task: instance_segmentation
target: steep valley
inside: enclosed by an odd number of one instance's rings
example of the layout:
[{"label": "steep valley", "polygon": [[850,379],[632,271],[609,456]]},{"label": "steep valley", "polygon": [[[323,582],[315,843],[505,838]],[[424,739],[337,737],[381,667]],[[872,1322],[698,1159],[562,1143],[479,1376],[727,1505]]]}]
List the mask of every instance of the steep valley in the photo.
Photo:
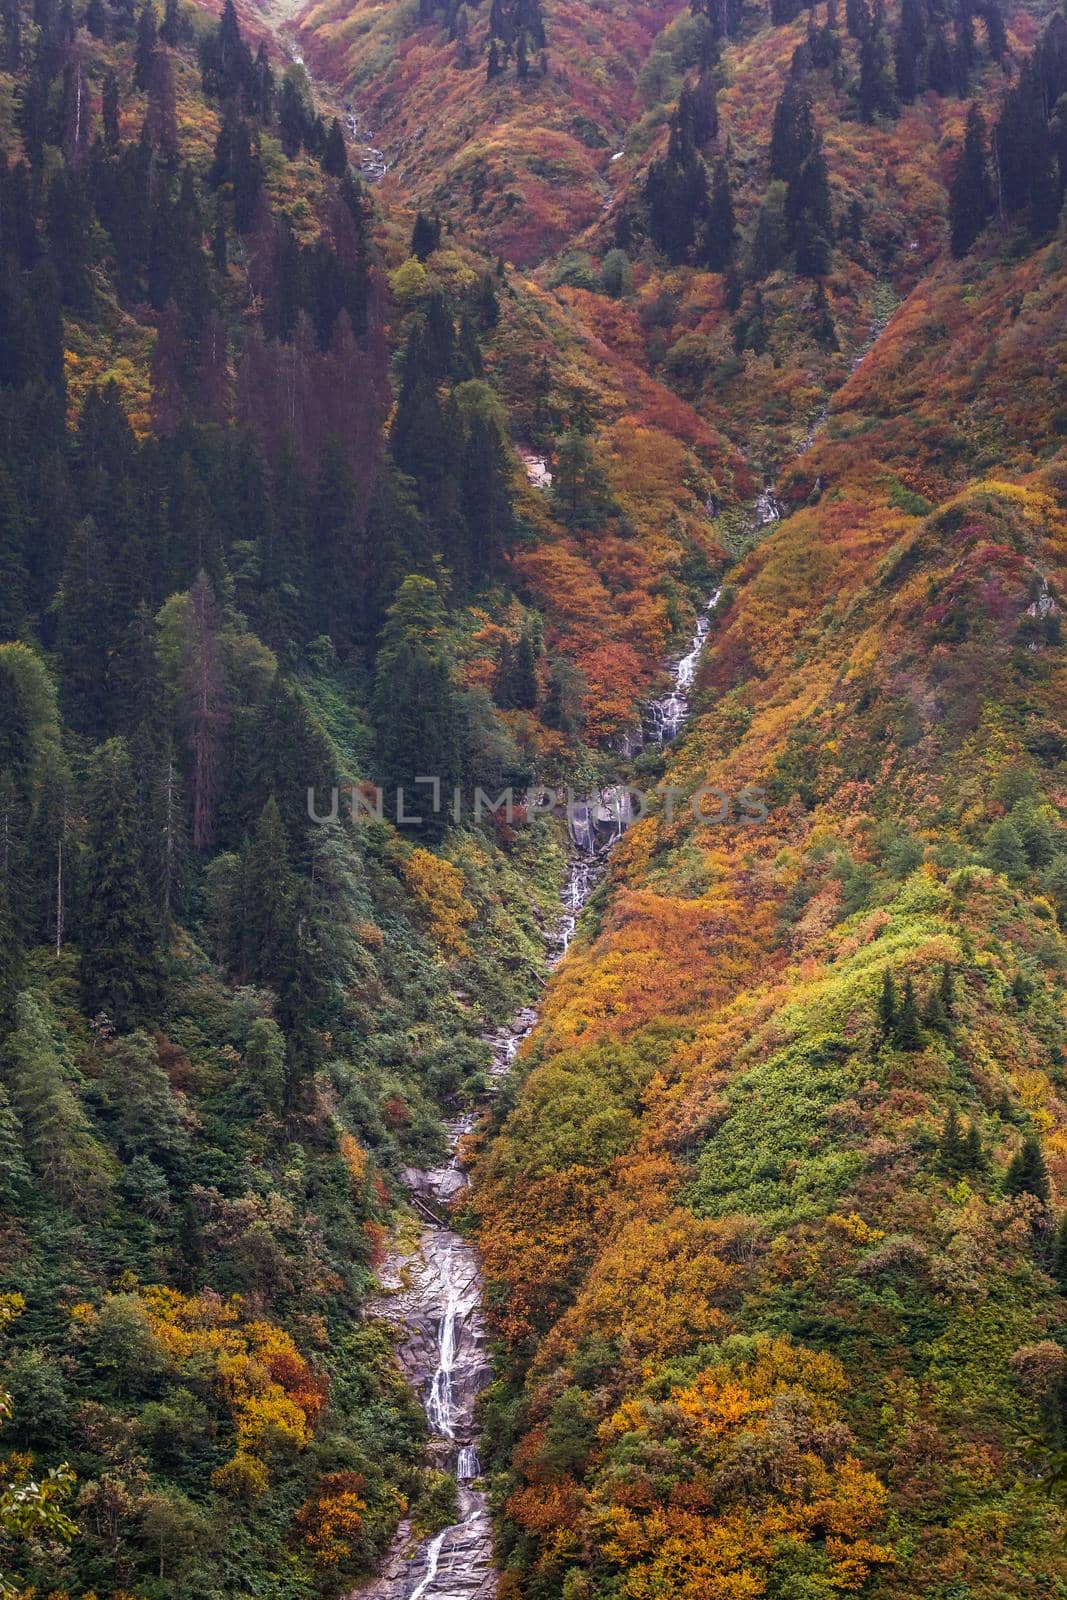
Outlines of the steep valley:
[{"label": "steep valley", "polygon": [[1045,0],[846,0],[807,7],[714,0],[320,0],[320,4],[9,0],[0,19],[0,1131],[0,1591],[22,1600],[763,1600],[1039,1600],[1067,1593],[1067,682],[1061,618],[1067,579],[1067,19]]}]

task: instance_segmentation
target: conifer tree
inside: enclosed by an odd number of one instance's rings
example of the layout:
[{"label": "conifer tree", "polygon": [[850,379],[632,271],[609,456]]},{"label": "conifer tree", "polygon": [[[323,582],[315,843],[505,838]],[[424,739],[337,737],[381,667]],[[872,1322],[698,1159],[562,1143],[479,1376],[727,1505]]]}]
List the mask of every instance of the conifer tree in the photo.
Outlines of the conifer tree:
[{"label": "conifer tree", "polygon": [[816,147],[816,133],[811,96],[804,82],[796,77],[789,77],[775,108],[769,152],[770,177],[788,183],[795,178]]},{"label": "conifer tree", "polygon": [[1061,1294],[1067,1295],[1067,1212],[1059,1222],[1055,1238],[1052,1261],[1052,1275]]},{"label": "conifer tree", "polygon": [[862,120],[872,123],[878,115],[895,117],[899,109],[894,83],[889,40],[885,26],[874,23],[862,41],[860,55],[859,103]]},{"label": "conifer tree", "polygon": [[88,1117],[73,1087],[74,1069],[61,1048],[59,1033],[46,1002],[32,992],[23,992],[15,1002],[15,1026],[3,1047],[4,1073],[32,1167],[43,1186],[57,1198],[87,1212],[95,1211],[106,1198],[111,1182],[110,1162],[92,1132]]},{"label": "conifer tree", "polygon": [[10,866],[6,873],[0,873],[0,1028],[10,1026],[13,1016],[15,1001],[21,986],[24,970],[24,955],[11,904],[9,889],[11,875]]},{"label": "conifer tree", "polygon": [[242,855],[239,912],[242,976],[273,989],[280,996],[285,991],[294,960],[296,888],[286,832],[277,801],[272,793],[264,807],[253,834]]},{"label": "conifer tree", "polygon": [[982,1147],[980,1133],[977,1124],[973,1119],[969,1124],[963,1144],[963,1151],[964,1171],[972,1175],[979,1174],[985,1165],[985,1155]]},{"label": "conifer tree", "polygon": [[340,121],[334,117],[331,121],[322,158],[322,168],[327,174],[339,178],[343,176],[348,167],[348,156]]},{"label": "conifer tree", "polygon": [[285,1038],[272,1018],[257,1018],[250,1029],[242,1063],[242,1084],[245,1099],[254,1110],[279,1115],[284,1108],[286,1084],[286,1057]]},{"label": "conifer tree", "polygon": [[725,272],[733,257],[737,233],[729,173],[724,159],[719,159],[715,166],[701,253],[703,265],[710,271]]},{"label": "conifer tree", "polygon": [[901,1050],[912,1051],[921,1049],[923,1040],[913,980],[910,975],[906,978],[899,1006],[896,1011],[893,1027],[893,1041]]},{"label": "conifer tree", "polygon": [[708,202],[706,168],[696,149],[693,134],[692,118],[680,104],[672,119],[667,151],[664,157],[649,166],[644,192],[650,235],[654,244],[675,264],[686,260],[695,243],[701,236],[706,219]]},{"label": "conifer tree", "polygon": [[882,984],[878,1004],[878,1018],[884,1038],[890,1037],[896,1021],[897,1011],[897,1003],[895,983],[891,970],[887,967],[883,972]]},{"label": "conifer tree", "polygon": [[118,146],[120,138],[120,105],[118,81],[115,72],[109,68],[105,75],[102,88],[102,120],[104,139],[107,146],[112,149]]},{"label": "conifer tree", "polygon": [[[388,813],[401,821],[400,794],[403,790],[403,814],[425,818],[417,830],[420,837],[438,837],[447,821],[444,808],[451,805],[453,788],[460,782],[460,754],[457,705],[451,675],[451,657],[446,640],[446,613],[438,584],[425,576],[406,577],[388,613],[376,662],[373,706],[379,753],[378,765]],[[442,810],[434,813],[432,787],[415,782],[419,776],[439,781]]]},{"label": "conifer tree", "polygon": [[959,1116],[954,1107],[949,1110],[940,1138],[938,1150],[938,1162],[941,1172],[947,1177],[955,1179],[962,1175],[965,1169],[964,1139],[962,1134]]},{"label": "conifer tree", "polygon": [[817,135],[811,152],[789,182],[785,202],[785,215],[792,247],[796,250],[796,270],[800,277],[819,277],[826,273],[830,266],[833,225],[830,190],[826,164]]},{"label": "conifer tree", "polygon": [[432,253],[440,246],[440,221],[432,221],[420,210],[417,214],[411,238],[411,254],[421,262],[425,262]]},{"label": "conifer tree", "polygon": [[145,1157],[169,1171],[175,1171],[188,1149],[187,1129],[167,1075],[160,1064],[154,1040],[143,1029],[106,1044],[101,1057],[101,1081],[114,1121],[123,1155],[128,1160]]},{"label": "conifer tree", "polygon": [[1022,1147],[1013,1158],[1006,1173],[1004,1188],[1007,1195],[1013,1197],[1030,1194],[1046,1204],[1050,1196],[1050,1187],[1047,1169],[1039,1140],[1035,1135],[1029,1135],[1024,1138]]},{"label": "conifer tree", "polygon": [[985,144],[985,123],[977,103],[972,101],[968,114],[963,148],[949,189],[949,212],[951,247],[953,255],[958,258],[966,255],[978,237],[992,213],[993,201]]},{"label": "conifer tree", "polygon": [[122,740],[113,739],[102,745],[93,758],[86,795],[87,829],[85,883],[78,928],[81,951],[81,983],[85,1010],[91,1015],[102,1013],[119,1029],[157,1021],[163,990],[162,965],[145,877],[137,801],[128,749]]},{"label": "conifer tree", "polygon": [[158,21],[152,0],[145,0],[138,21],[134,73],[134,86],[143,91],[147,91],[151,83],[153,66],[158,45]]}]

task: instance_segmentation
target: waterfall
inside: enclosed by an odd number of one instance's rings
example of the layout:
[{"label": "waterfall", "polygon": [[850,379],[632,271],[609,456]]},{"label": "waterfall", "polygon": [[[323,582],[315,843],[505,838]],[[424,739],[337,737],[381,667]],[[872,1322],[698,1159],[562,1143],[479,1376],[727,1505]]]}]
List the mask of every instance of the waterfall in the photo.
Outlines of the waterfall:
[{"label": "waterfall", "polygon": [[427,1569],[424,1576],[410,1596],[410,1600],[422,1600],[423,1595],[427,1594],[437,1577],[441,1553],[449,1531],[445,1529],[433,1538],[427,1549]]},{"label": "waterfall", "polygon": [[457,1343],[456,1338],[457,1299],[453,1273],[452,1247],[450,1243],[444,1262],[443,1271],[446,1301],[438,1338],[438,1365],[433,1377],[426,1405],[428,1419],[435,1433],[447,1439],[455,1439],[454,1424],[452,1375],[455,1364]]},{"label": "waterfall", "polygon": [[[449,1158],[441,1168],[404,1174],[427,1218],[415,1258],[394,1252],[380,1276],[387,1295],[378,1312],[398,1324],[404,1335],[399,1351],[401,1364],[412,1385],[422,1392],[431,1436],[426,1453],[436,1467],[455,1471],[460,1520],[433,1537],[412,1558],[410,1523],[403,1523],[377,1577],[361,1594],[361,1600],[490,1600],[496,1592],[492,1525],[485,1494],[475,1486],[482,1474],[475,1409],[478,1394],[491,1377],[481,1307],[481,1278],[474,1246],[447,1227],[434,1227],[429,1219],[467,1188],[460,1140],[475,1127],[476,1114],[467,1112],[448,1124]],[[630,791],[621,785],[589,800],[572,801],[566,814],[574,850],[560,898],[560,915],[545,939],[547,962],[551,968],[564,958],[582,909],[605,871],[609,851],[634,816]],[[661,743],[675,736],[689,712],[687,694],[695,680],[717,593],[699,618],[686,653],[672,665],[673,692],[647,706],[647,717]],[[529,1006],[516,1013],[509,1024],[483,1036],[492,1053],[488,1084],[492,1092],[507,1077],[522,1042],[537,1025],[539,1013]],[[598,823],[609,833],[605,841],[597,837]]]}]

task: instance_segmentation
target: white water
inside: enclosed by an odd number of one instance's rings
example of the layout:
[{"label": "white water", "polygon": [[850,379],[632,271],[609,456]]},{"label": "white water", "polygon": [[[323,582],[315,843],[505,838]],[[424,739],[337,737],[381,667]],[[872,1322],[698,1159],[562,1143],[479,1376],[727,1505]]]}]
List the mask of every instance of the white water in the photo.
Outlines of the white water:
[{"label": "white water", "polygon": [[440,1436],[451,1440],[455,1437],[452,1377],[456,1358],[456,1325],[458,1301],[453,1273],[452,1248],[450,1244],[442,1266],[445,1295],[445,1306],[438,1337],[438,1364],[433,1376],[429,1395],[426,1402],[426,1410],[431,1429]]},{"label": "white water", "polygon": [[427,1552],[427,1572],[411,1595],[411,1600],[421,1600],[424,1595],[428,1593],[438,1576],[441,1553],[448,1535],[449,1530],[445,1529],[431,1540]]},{"label": "white water", "polygon": [[688,695],[694,684],[699,664],[710,628],[710,615],[719,601],[721,590],[716,590],[697,619],[695,630],[688,650],[676,663],[673,670],[673,687],[667,695],[649,702],[645,713],[652,741],[657,744],[668,743],[676,737],[691,709]]},{"label": "white water", "polygon": [[[405,1331],[400,1360],[408,1377],[422,1389],[430,1434],[429,1455],[434,1464],[455,1472],[461,1519],[410,1553],[410,1526],[404,1523],[377,1579],[361,1593],[361,1600],[489,1600],[496,1593],[491,1522],[484,1493],[475,1486],[481,1476],[475,1408],[478,1394],[490,1376],[481,1311],[481,1278],[474,1246],[449,1228],[425,1226],[414,1266],[397,1257],[383,1272],[383,1282],[397,1297],[380,1308]],[[588,801],[573,802],[568,819],[577,850],[569,865],[556,926],[546,937],[547,964],[554,966],[565,957],[583,906],[605,870],[607,856],[631,819],[628,791],[620,785]],[[689,699],[719,593],[714,594],[697,620],[687,651],[672,665],[672,691],[647,709],[660,744],[676,736],[689,712]],[[446,1207],[468,1184],[461,1160],[461,1139],[475,1127],[476,1113],[466,1113],[448,1126],[450,1158],[440,1169],[405,1174],[410,1187],[423,1203]],[[540,1020],[536,1008],[525,1007],[485,1041],[491,1046],[490,1089],[495,1089],[508,1076],[521,1044]]]}]

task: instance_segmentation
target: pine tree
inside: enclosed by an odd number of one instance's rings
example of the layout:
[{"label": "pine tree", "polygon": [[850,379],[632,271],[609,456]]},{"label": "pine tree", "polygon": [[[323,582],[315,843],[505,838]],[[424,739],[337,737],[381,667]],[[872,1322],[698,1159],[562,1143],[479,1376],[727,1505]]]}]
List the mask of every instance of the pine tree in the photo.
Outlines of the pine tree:
[{"label": "pine tree", "polygon": [[921,1048],[923,1041],[913,979],[909,975],[906,979],[899,1007],[897,1009],[893,1027],[893,1041],[900,1049],[911,1052]]},{"label": "pine tree", "polygon": [[955,1179],[961,1176],[965,1170],[964,1142],[959,1118],[955,1108],[950,1108],[939,1140],[938,1155],[939,1170],[948,1178]]},{"label": "pine tree", "polygon": [[971,1175],[979,1174],[985,1166],[985,1154],[982,1147],[981,1138],[977,1123],[972,1120],[968,1127],[963,1146],[964,1171]]},{"label": "pine tree", "polygon": [[1056,1232],[1052,1261],[1052,1275],[1061,1295],[1067,1295],[1067,1212],[1061,1219]]},{"label": "pine tree", "polygon": [[288,840],[276,798],[272,794],[259,817],[253,837],[243,852],[239,908],[242,976],[272,989],[281,997],[286,991],[293,964],[296,933],[296,885],[292,871]]},{"label": "pine tree", "polygon": [[956,259],[966,255],[982,231],[993,211],[993,199],[985,146],[985,123],[977,103],[972,101],[968,114],[963,148],[949,190],[949,210],[951,249]]},{"label": "pine tree", "polygon": [[720,159],[715,166],[701,253],[702,263],[709,271],[724,272],[732,261],[736,243],[737,230],[728,168],[724,159]]},{"label": "pine tree", "polygon": [[244,1098],[253,1112],[280,1115],[284,1107],[286,1091],[286,1050],[284,1037],[274,1020],[267,1018],[257,1018],[250,1029],[242,1063],[241,1081]]},{"label": "pine tree", "polygon": [[417,214],[411,238],[411,255],[421,262],[425,262],[432,253],[440,247],[440,223],[436,218],[433,222],[420,210]]},{"label": "pine tree", "polygon": [[126,1028],[157,1021],[163,990],[162,965],[145,877],[135,789],[126,743],[115,738],[101,746],[93,758],[86,795],[87,835],[85,886],[78,928],[81,951],[81,979],[84,1008],[91,1015],[104,1013],[115,1027]]},{"label": "pine tree", "polygon": [[883,25],[874,25],[862,41],[860,55],[859,103],[862,119],[866,122],[873,122],[878,114],[895,118],[899,109],[894,85],[889,38]]},{"label": "pine tree", "polygon": [[160,1064],[154,1040],[144,1030],[137,1031],[108,1043],[101,1057],[101,1082],[114,1122],[123,1156],[127,1160],[145,1157],[169,1171],[175,1171],[188,1150],[188,1134],[179,1103],[172,1092],[168,1077]]},{"label": "pine tree", "polygon": [[1010,1164],[1005,1179],[1004,1188],[1006,1195],[1013,1197],[1030,1194],[1046,1204],[1050,1196],[1050,1187],[1047,1169],[1039,1141],[1035,1135],[1028,1135],[1024,1140],[1023,1145]]},{"label": "pine tree", "polygon": [[897,1010],[896,989],[892,972],[887,967],[883,973],[882,983],[877,1010],[878,1018],[884,1038],[890,1038],[896,1022]]},{"label": "pine tree", "polygon": [[330,125],[322,158],[322,168],[327,174],[339,178],[343,176],[348,167],[348,155],[341,124],[337,118],[333,118]]},{"label": "pine tree", "polygon": [[52,1195],[89,1213],[99,1208],[106,1199],[111,1179],[110,1162],[92,1132],[88,1117],[74,1089],[74,1070],[60,1043],[60,1033],[45,1002],[34,993],[24,992],[15,1003],[15,1026],[3,1048],[5,1074],[29,1158],[39,1180]]},{"label": "pine tree", "polygon": [[776,105],[774,114],[769,152],[770,177],[787,183],[795,178],[816,148],[816,133],[810,92],[801,79],[790,77]]},{"label": "pine tree", "polygon": [[[378,764],[388,813],[401,821],[401,790],[404,816],[425,818],[417,830],[420,837],[438,837],[446,822],[444,807],[451,806],[453,789],[460,782],[460,751],[456,697],[451,675],[452,659],[445,639],[446,613],[438,585],[427,577],[409,576],[402,584],[388,613],[376,662],[373,703],[374,723],[378,733]],[[415,782],[420,776],[438,780],[442,810],[434,812],[431,786]]]},{"label": "pine tree", "polygon": [[151,84],[153,66],[158,45],[158,29],[157,18],[152,0],[147,0],[142,8],[138,22],[134,72],[134,83],[139,90],[146,91]]}]

